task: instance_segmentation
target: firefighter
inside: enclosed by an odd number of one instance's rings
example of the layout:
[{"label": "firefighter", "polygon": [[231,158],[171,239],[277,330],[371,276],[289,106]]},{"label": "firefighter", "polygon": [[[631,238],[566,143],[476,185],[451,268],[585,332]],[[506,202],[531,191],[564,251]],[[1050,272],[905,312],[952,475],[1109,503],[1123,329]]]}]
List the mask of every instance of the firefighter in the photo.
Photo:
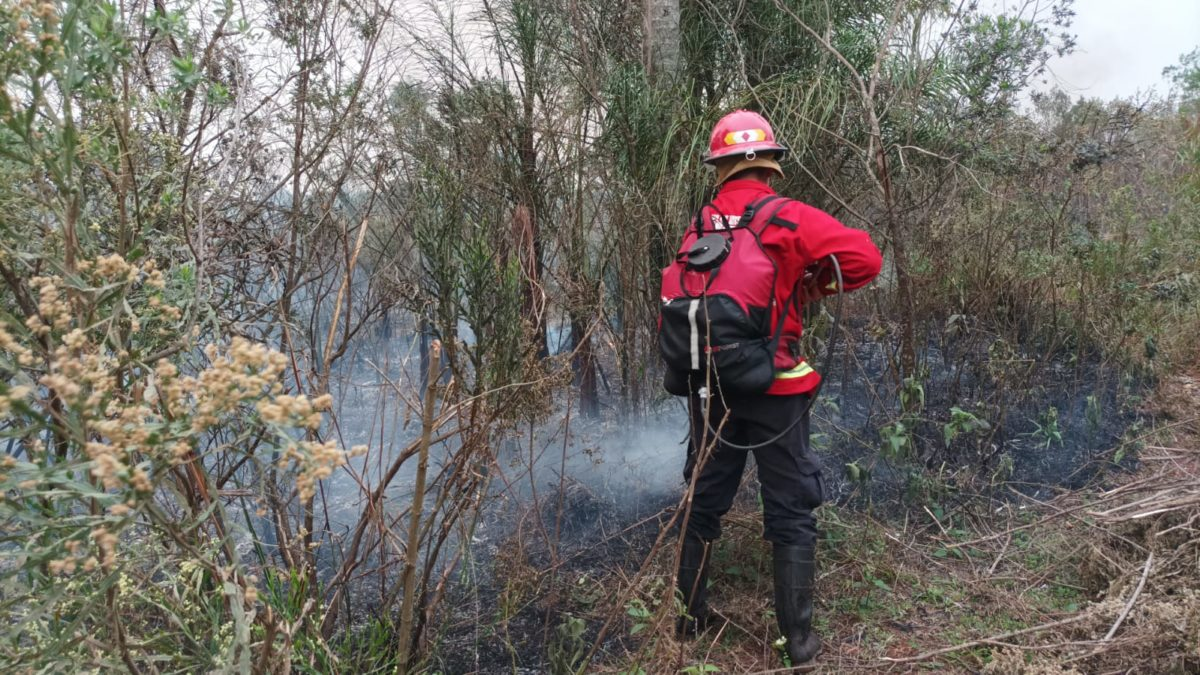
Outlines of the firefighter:
[{"label": "firefighter", "polygon": [[[754,452],[760,485],[764,518],[764,538],[773,545],[774,600],[778,627],[786,640],[785,649],[793,666],[813,660],[822,646],[812,627],[817,529],[813,512],[823,501],[822,470],[809,445],[809,401],[820,381],[820,375],[798,350],[802,330],[800,305],[824,295],[857,289],[871,281],[881,270],[881,254],[866,232],[844,226],[829,214],[799,201],[776,199],[768,215],[758,214],[760,244],[775,266],[772,317],[778,340],[774,358],[774,379],[764,393],[745,395],[709,395],[693,386],[689,391],[691,438],[683,476],[689,483],[696,471],[695,492],[683,532],[677,584],[687,607],[678,629],[685,636],[704,629],[710,619],[706,603],[708,558],[721,531],[721,517],[730,509],[740,482],[748,452]],[[735,228],[748,207],[773,196],[772,179],[784,177],[781,163],[789,148],[778,142],[768,121],[757,113],[740,109],[723,117],[712,130],[709,152],[703,161],[715,168],[717,191],[713,200],[696,215],[697,232]],[[828,258],[834,255],[840,265],[843,288],[839,288]],[[706,447],[713,448],[703,462],[697,461]]]}]

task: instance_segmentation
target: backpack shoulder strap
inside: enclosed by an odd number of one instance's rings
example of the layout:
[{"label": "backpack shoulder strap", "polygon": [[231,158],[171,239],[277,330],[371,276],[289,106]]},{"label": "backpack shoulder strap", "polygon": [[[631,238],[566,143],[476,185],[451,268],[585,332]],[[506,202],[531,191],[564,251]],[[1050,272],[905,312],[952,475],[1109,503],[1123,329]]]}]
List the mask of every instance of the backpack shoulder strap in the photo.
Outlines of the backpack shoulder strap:
[{"label": "backpack shoulder strap", "polygon": [[782,335],[783,329],[790,311],[794,306],[795,301],[802,284],[799,280],[793,288],[783,308],[776,326],[772,333],[771,339],[769,343],[769,348],[772,354],[776,352]]},{"label": "backpack shoulder strap", "polygon": [[703,227],[704,229],[703,216],[706,209],[710,208],[715,212],[716,208],[712,201],[708,201],[701,206],[696,210],[693,221],[693,228],[697,236],[704,236]]},{"label": "backpack shoulder strap", "polygon": [[[798,228],[798,223],[780,216],[779,213],[786,204],[784,204],[774,212],[772,216],[767,222],[766,224],[778,226],[793,232]],[[795,200],[785,200],[791,202]]]},{"label": "backpack shoulder strap", "polygon": [[[777,214],[792,200],[776,195],[769,195],[748,206],[738,225],[749,228],[756,224],[756,218],[759,214],[766,213],[770,214],[767,218],[757,219],[763,225],[753,230],[758,233],[768,224],[778,223]],[[764,208],[773,203],[773,208]]]},{"label": "backpack shoulder strap", "polygon": [[739,226],[748,227],[754,218],[764,207],[772,202],[782,199],[779,195],[772,194],[751,203],[746,207],[739,222]]},{"label": "backpack shoulder strap", "polygon": [[[758,219],[760,226],[751,230],[757,238],[768,225],[778,225],[794,231],[796,225],[778,217],[779,212],[793,200],[775,195],[770,195],[749,206],[740,223],[750,229],[755,223],[755,216],[761,213],[767,213],[766,217]],[[788,314],[796,298],[800,286],[799,282],[793,288],[784,306],[775,328],[771,332],[769,348],[773,355],[779,343]],[[773,202],[773,208],[767,209],[761,208]]]}]

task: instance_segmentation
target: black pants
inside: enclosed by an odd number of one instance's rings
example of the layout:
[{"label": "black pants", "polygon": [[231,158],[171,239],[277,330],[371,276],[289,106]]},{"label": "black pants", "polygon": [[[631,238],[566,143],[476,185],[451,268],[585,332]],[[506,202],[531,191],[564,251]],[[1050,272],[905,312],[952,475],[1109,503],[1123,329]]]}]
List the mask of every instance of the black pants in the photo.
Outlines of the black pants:
[{"label": "black pants", "polygon": [[[779,440],[753,450],[758,471],[764,514],[764,538],[775,544],[786,545],[815,544],[817,534],[815,518],[811,512],[823,502],[823,488],[820,463],[809,447],[808,395],[775,396],[763,395],[723,401],[715,397],[709,402],[693,396],[690,402],[691,438],[684,476],[689,483],[702,455],[701,449],[712,448],[700,468],[686,531],[707,541],[717,539],[721,533],[720,519],[730,509],[738,489],[749,451],[733,448],[720,441],[713,447],[714,431],[719,429],[722,440],[741,445],[754,445],[775,437],[803,414],[804,418]],[[706,403],[710,403],[707,424],[704,417]],[[721,427],[726,412],[726,403],[730,413]]]}]

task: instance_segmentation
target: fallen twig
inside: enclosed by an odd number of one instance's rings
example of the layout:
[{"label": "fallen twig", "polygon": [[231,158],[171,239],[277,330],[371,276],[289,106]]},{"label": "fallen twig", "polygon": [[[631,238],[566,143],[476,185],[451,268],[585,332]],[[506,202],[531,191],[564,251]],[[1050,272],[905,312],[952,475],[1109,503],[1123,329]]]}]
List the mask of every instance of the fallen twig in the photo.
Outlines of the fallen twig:
[{"label": "fallen twig", "polygon": [[1090,612],[1084,612],[1068,618],[990,637],[972,641],[923,653],[917,656],[901,658],[881,657],[881,660],[891,663],[911,663],[928,660],[934,657],[979,646],[1006,640],[1015,637],[1072,624],[1091,617]]},{"label": "fallen twig", "polygon": [[1005,555],[1012,541],[1012,537],[1010,534],[1005,540],[1003,547],[988,570],[988,575],[993,576],[997,568],[997,567]]},{"label": "fallen twig", "polygon": [[1154,554],[1152,551],[1148,556],[1139,582],[1124,609],[1119,616],[1104,638],[1105,643],[1110,641],[1120,626],[1131,611],[1145,584],[1152,566],[1154,558]]},{"label": "fallen twig", "polygon": [[1191,525],[1195,523],[1198,518],[1200,518],[1200,513],[1194,514],[1185,522],[1155,533],[1155,538],[1160,537],[1176,530],[1190,528]]}]

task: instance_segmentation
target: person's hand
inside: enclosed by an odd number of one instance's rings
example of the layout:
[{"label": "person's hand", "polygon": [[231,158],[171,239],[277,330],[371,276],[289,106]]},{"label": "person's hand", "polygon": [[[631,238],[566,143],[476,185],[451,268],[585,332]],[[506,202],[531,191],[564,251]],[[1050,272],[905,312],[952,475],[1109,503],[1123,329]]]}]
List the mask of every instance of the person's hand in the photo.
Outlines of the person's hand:
[{"label": "person's hand", "polygon": [[823,259],[808,266],[801,281],[800,295],[802,304],[818,301],[836,290],[836,288],[822,288],[821,280],[824,278],[828,284],[827,265],[827,260]]},{"label": "person's hand", "polygon": [[820,289],[817,272],[810,272],[805,274],[801,282],[800,295],[800,301],[802,305],[806,305],[812,302],[818,301],[824,297],[824,293]]}]

